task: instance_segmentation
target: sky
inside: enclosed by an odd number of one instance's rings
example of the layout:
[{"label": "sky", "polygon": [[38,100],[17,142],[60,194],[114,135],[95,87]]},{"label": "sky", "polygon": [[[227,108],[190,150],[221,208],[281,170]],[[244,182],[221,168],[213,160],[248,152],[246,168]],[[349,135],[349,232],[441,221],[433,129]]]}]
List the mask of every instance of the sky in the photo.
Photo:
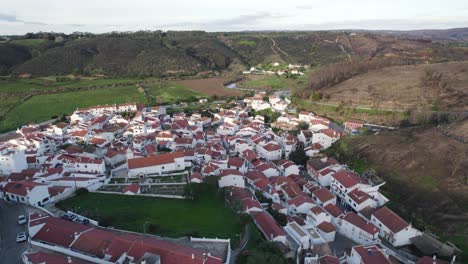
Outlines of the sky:
[{"label": "sky", "polygon": [[49,31],[69,33],[77,31],[100,33],[114,31],[160,30],[244,31],[249,30],[318,30],[353,29],[386,30],[439,29],[461,27],[468,27],[468,0],[298,0],[293,1],[275,0],[238,0],[234,1],[216,0],[78,0],[0,0],[0,35],[24,34],[28,32]]}]

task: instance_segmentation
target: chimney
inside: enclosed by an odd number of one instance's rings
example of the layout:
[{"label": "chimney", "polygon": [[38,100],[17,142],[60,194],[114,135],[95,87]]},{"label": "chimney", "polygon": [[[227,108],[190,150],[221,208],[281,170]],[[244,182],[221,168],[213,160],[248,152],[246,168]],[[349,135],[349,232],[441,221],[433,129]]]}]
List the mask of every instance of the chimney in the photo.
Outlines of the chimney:
[{"label": "chimney", "polygon": [[433,255],[433,264],[436,264],[436,255]]},{"label": "chimney", "polygon": [[191,256],[192,258],[193,261],[195,257],[193,253],[192,254]]},{"label": "chimney", "polygon": [[72,263],[72,260],[70,256],[68,256],[67,259],[67,263]]}]

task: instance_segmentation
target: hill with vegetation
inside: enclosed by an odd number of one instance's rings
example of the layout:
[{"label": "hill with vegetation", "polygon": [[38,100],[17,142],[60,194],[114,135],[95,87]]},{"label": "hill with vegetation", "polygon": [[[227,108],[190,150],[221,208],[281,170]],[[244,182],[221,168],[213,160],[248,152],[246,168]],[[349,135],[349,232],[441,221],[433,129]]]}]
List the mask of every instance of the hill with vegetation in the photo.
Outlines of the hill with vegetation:
[{"label": "hill with vegetation", "polygon": [[298,63],[315,67],[337,62],[355,59],[368,59],[376,57],[388,56],[410,58],[425,61],[440,61],[444,59],[453,60],[458,54],[456,50],[464,48],[423,40],[370,32],[340,32],[336,31],[304,32],[256,32],[234,33],[210,33],[199,31],[182,32],[143,31],[139,32],[120,33],[116,32],[104,34],[75,33],[69,35],[54,33],[30,33],[23,36],[10,36],[0,42],[0,74],[31,74],[37,76],[62,75],[67,74],[139,77],[150,77],[201,75],[223,72],[231,72],[238,73],[247,67],[274,61],[286,63]]},{"label": "hill with vegetation", "polygon": [[329,154],[346,163],[352,168],[360,172],[375,170],[386,182],[384,189],[385,193],[391,200],[390,207],[412,221],[418,228],[427,229],[451,240],[463,249],[467,250],[468,225],[468,187],[467,183],[468,173],[468,117],[454,122],[432,126],[411,127],[377,134],[368,134],[344,139],[334,145]]}]

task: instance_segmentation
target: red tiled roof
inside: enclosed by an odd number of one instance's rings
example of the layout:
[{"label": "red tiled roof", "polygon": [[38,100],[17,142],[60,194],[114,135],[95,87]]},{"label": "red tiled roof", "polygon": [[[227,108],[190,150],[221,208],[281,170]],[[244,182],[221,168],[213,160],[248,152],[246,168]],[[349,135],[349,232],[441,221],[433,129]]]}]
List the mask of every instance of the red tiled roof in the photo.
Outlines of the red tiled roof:
[{"label": "red tiled roof", "polygon": [[245,210],[253,208],[257,208],[262,209],[262,207],[260,203],[256,200],[252,198],[248,199],[246,199],[242,200],[242,205],[244,209]]},{"label": "red tiled roof", "polygon": [[320,201],[325,202],[334,199],[335,197],[329,190],[325,188],[321,188],[321,189],[316,190],[312,192],[312,195],[316,196]]},{"label": "red tiled roof", "polygon": [[327,256],[323,256],[319,258],[318,263],[319,264],[339,264],[339,259],[337,257],[328,255]]},{"label": "red tiled roof", "polygon": [[325,221],[321,223],[316,227],[326,233],[336,232],[336,228],[329,222]]},{"label": "red tiled roof", "polygon": [[239,176],[243,176],[242,175],[237,169],[225,169],[220,172],[220,175],[221,177],[233,175]]},{"label": "red tiled roof", "polygon": [[125,186],[122,191],[124,193],[130,192],[136,194],[140,190],[140,186],[136,183],[132,183],[132,184]]},{"label": "red tiled roof", "polygon": [[15,194],[21,196],[26,196],[29,189],[30,192],[31,191],[35,188],[39,186],[47,186],[47,185],[29,181],[19,181],[17,182],[8,182],[3,189],[4,192]]},{"label": "red tiled roof", "polygon": [[286,236],[286,234],[282,228],[273,220],[271,216],[264,212],[256,212],[252,214],[255,222],[259,227],[264,235],[270,240],[279,236]]},{"label": "red tiled roof", "polygon": [[391,262],[386,258],[378,247],[374,246],[369,246],[365,247],[361,245],[353,247],[353,248],[357,253],[357,254],[361,256],[361,263],[364,264],[377,264],[375,263],[384,264],[391,264]]},{"label": "red tiled roof", "polygon": [[233,157],[229,158],[228,162],[228,166],[232,166],[237,168],[241,168],[242,167],[244,163],[244,159],[242,158],[236,157]]},{"label": "red tiled roof", "polygon": [[348,196],[357,204],[361,204],[365,201],[369,199],[371,199],[370,195],[358,189],[354,189],[354,190],[348,193]]},{"label": "red tiled roof", "polygon": [[348,212],[342,219],[348,222],[366,232],[373,235],[379,232],[379,229],[369,222],[366,221],[362,218],[356,214],[352,212]]},{"label": "red tiled roof", "polygon": [[340,208],[335,205],[330,203],[331,204],[326,205],[324,208],[327,212],[335,218],[336,218],[343,214],[343,212]]},{"label": "red tiled roof", "polygon": [[350,171],[343,170],[336,173],[332,176],[335,180],[342,184],[345,188],[348,188],[356,185],[359,183],[365,183],[358,175]]},{"label": "red tiled roof", "polygon": [[287,202],[289,205],[293,205],[293,204],[297,207],[298,207],[306,203],[313,204],[315,204],[315,202],[309,197],[305,195],[299,195],[297,196],[287,201]]},{"label": "red tiled roof", "polygon": [[146,157],[142,158],[138,158],[128,159],[128,168],[131,169],[147,167],[160,165],[167,164],[175,162],[175,159],[178,158],[184,157],[184,153],[182,152],[176,152],[172,153],[162,154],[159,155]]},{"label": "red tiled roof", "polygon": [[[38,251],[40,252],[29,253],[25,253],[25,256],[29,262],[27,263],[36,264],[63,264],[68,263],[69,256],[68,258],[68,256],[49,253],[47,252],[42,252]],[[72,262],[69,263],[76,264],[83,264],[86,262],[80,261],[81,260],[75,258],[71,258]]]},{"label": "red tiled roof", "polygon": [[409,224],[391,210],[386,207],[382,207],[374,212],[373,213],[372,215],[376,218],[384,225],[388,228],[394,233],[397,233],[402,230],[409,226]]}]

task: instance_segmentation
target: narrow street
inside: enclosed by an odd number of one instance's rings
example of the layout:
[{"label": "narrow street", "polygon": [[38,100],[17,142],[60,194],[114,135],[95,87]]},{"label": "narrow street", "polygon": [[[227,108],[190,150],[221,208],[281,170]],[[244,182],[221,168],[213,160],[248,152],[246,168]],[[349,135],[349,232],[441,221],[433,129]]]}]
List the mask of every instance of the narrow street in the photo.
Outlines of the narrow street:
[{"label": "narrow street", "polygon": [[239,243],[239,246],[234,250],[233,251],[231,255],[230,264],[235,264],[237,261],[238,255],[244,250],[247,245],[249,241],[251,232],[250,227],[250,225],[246,225],[244,228],[241,239]]},{"label": "narrow street", "polygon": [[27,215],[27,211],[26,207],[18,204],[5,202],[0,200],[0,262],[3,263],[13,264],[22,263],[21,258],[22,253],[28,248],[28,242],[16,243],[16,237],[19,232],[27,232],[27,225],[19,225],[16,218],[20,215]]}]

